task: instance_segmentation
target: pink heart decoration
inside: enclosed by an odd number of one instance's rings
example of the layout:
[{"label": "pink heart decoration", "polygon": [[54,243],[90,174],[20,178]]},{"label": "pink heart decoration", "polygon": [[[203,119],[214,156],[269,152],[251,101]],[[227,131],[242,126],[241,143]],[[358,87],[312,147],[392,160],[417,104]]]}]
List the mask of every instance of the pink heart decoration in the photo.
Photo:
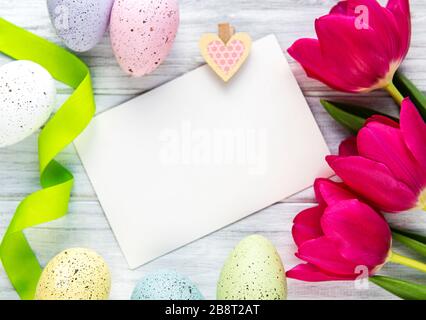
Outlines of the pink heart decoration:
[{"label": "pink heart decoration", "polygon": [[227,74],[237,66],[241,58],[245,51],[245,46],[243,42],[237,39],[235,39],[226,44],[218,40],[214,40],[208,44],[207,51],[209,55],[217,66],[224,72]]}]

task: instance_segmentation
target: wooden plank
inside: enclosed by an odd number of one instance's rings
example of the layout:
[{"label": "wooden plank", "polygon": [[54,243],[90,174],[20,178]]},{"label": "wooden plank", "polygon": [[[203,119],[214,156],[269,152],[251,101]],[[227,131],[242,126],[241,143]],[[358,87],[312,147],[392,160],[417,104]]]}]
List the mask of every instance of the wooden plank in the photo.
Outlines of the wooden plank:
[{"label": "wooden plank", "polygon": [[[178,250],[134,271],[128,269],[86,175],[72,145],[57,158],[74,172],[76,180],[68,217],[27,231],[30,241],[43,265],[62,249],[75,246],[92,247],[105,257],[113,275],[112,299],[127,299],[136,281],[147,272],[166,267],[175,269],[191,277],[207,298],[215,298],[215,284],[225,258],[235,244],[245,236],[254,233],[264,234],[275,243],[288,269],[299,261],[292,255],[295,249],[290,232],[292,219],[296,213],[312,204],[314,198],[312,190],[308,190],[224,229]],[[275,33],[284,49],[299,37],[314,36],[313,22],[315,18],[327,12],[335,0],[207,0],[203,1],[181,0],[181,24],[175,44],[169,58],[152,74],[139,79],[129,78],[121,72],[114,59],[107,34],[99,45],[88,53],[78,54],[91,68],[96,97],[97,109],[99,113],[200,66],[203,62],[197,46],[200,35],[206,32],[216,32],[216,24],[221,21],[229,21],[240,31],[248,31],[255,40],[270,33]],[[18,203],[24,196],[38,189],[37,136],[35,135],[12,147],[0,149],[0,237],[4,232]],[[336,92],[313,80],[307,78],[302,69],[287,55],[293,70],[332,152],[336,152],[339,143],[348,133],[333,122],[319,104],[319,98],[335,99],[355,102],[395,114],[397,109],[385,92],[378,91],[367,95],[355,95]],[[10,1],[0,0],[0,16],[56,43],[60,43],[48,19],[45,1],[35,0]],[[290,286],[289,299],[385,299],[394,297],[373,285],[367,290],[356,290],[352,283],[320,283],[312,284],[294,281],[289,281]],[[426,1],[412,0],[413,24],[412,48],[401,69],[422,89],[426,92]],[[387,217],[395,224],[413,231],[420,232],[426,229],[420,212]],[[386,266],[383,272],[415,281],[425,281],[420,274],[399,266]],[[0,269],[0,298],[9,299],[18,298]],[[67,98],[72,90],[58,83],[58,105]],[[11,60],[0,55],[0,65]]]},{"label": "wooden plank", "polygon": [[[99,205],[96,201],[72,201],[70,207],[70,214],[59,220],[28,230],[26,233],[42,264],[46,263],[55,255],[64,249],[71,247],[89,247],[100,253],[106,260],[112,272],[113,286],[111,298],[116,299],[125,299],[129,297],[136,281],[148,272],[164,268],[173,269],[190,276],[207,298],[215,298],[215,287],[222,266],[227,256],[235,245],[243,238],[251,234],[261,234],[270,239],[276,246],[282,258],[287,270],[299,262],[294,256],[295,247],[291,235],[292,220],[295,214],[311,204],[277,204],[213,234],[162,257],[136,270],[129,270]],[[351,299],[375,299],[393,298],[391,295],[371,284],[368,290],[357,290],[351,282],[315,283],[307,283],[289,280],[289,299],[334,299],[338,298]],[[409,230],[418,232],[426,229],[426,224],[421,212],[399,216],[398,223]],[[425,282],[423,275],[419,273],[400,266],[390,265],[385,267],[382,273],[400,276],[413,281]],[[4,210],[0,216],[0,233],[2,234],[18,202],[12,201],[0,202],[0,207]],[[17,298],[5,277],[4,272],[0,272],[0,298]]]},{"label": "wooden plank", "polygon": [[[202,64],[203,60],[199,52],[198,43],[201,34],[209,31],[216,32],[217,21],[230,21],[238,30],[250,32],[253,39],[257,39],[268,34],[273,33],[277,36],[283,48],[290,46],[292,42],[301,37],[314,36],[313,22],[316,17],[326,14],[330,7],[335,1],[329,0],[301,1],[287,0],[283,1],[275,0],[259,1],[221,0],[199,1],[188,0],[180,2],[181,14],[181,24],[175,44],[171,53],[167,60],[152,74],[142,78],[130,78],[121,72],[114,59],[107,34],[99,45],[88,53],[78,54],[91,67],[96,94],[135,94],[148,90],[187,72]],[[29,0],[9,2],[2,0],[2,17],[56,43],[60,43],[50,23],[44,1]],[[403,68],[409,77],[414,80],[422,89],[426,91],[426,64],[421,62],[425,60],[426,52],[426,29],[423,22],[426,18],[426,1],[411,1],[413,16],[413,32],[411,52],[404,64]],[[298,72],[298,77],[302,77],[301,85],[307,95],[322,95],[330,93],[329,89],[315,81],[306,81],[302,76],[302,72]],[[0,58],[1,64],[6,58]],[[70,92],[63,88],[64,92]]]}]

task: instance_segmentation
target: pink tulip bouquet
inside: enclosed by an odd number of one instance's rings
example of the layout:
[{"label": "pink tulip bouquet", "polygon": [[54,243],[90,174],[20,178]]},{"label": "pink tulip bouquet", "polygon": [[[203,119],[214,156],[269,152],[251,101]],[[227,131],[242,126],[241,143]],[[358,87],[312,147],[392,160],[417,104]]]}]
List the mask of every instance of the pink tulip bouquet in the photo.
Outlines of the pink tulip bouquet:
[{"label": "pink tulip bouquet", "polygon": [[411,24],[409,0],[389,0],[385,8],[375,0],[344,0],[337,3],[328,14],[315,20],[316,39],[306,38],[297,40],[288,50],[289,54],[302,65],[308,76],[322,82],[335,90],[352,93],[366,93],[376,90],[385,89],[399,106],[400,115],[397,119],[364,107],[337,102],[321,101],[324,107],[334,119],[347,128],[355,135],[342,142],[337,155],[329,155],[326,160],[342,183],[320,178],[315,182],[314,188],[318,205],[301,212],[295,217],[292,232],[297,248],[296,257],[305,261],[287,272],[287,277],[305,281],[353,281],[363,276],[368,277],[371,281],[398,296],[407,299],[426,299],[426,286],[394,278],[377,275],[386,263],[398,263],[426,273],[426,264],[393,252],[392,241],[398,241],[426,258],[426,237],[391,229],[385,215],[401,213],[411,210],[426,210],[426,97],[398,70],[409,50],[411,35]]}]

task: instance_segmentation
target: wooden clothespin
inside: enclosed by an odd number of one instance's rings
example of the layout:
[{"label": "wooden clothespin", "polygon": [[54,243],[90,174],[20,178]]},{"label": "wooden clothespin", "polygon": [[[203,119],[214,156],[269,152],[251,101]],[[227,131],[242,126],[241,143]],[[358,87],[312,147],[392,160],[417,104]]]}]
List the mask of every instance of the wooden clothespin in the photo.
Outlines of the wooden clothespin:
[{"label": "wooden clothespin", "polygon": [[228,23],[222,23],[218,24],[218,33],[219,37],[225,45],[226,45],[231,38],[234,34],[235,32],[235,28],[233,27]]}]

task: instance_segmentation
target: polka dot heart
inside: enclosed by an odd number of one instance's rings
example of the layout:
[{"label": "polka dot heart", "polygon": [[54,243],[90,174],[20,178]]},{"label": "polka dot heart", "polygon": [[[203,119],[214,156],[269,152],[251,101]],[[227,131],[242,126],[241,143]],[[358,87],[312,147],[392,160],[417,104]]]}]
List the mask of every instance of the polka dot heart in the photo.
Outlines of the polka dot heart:
[{"label": "polka dot heart", "polygon": [[208,45],[208,52],[211,57],[214,61],[225,73],[229,73],[233,69],[234,69],[244,52],[244,44],[239,40],[233,40],[225,46],[221,40],[215,40]]},{"label": "polka dot heart", "polygon": [[231,37],[231,39],[225,44],[217,35],[209,34],[204,35],[200,41],[200,47],[202,54],[206,61],[215,72],[226,82],[230,80],[240,68],[245,61],[249,54],[251,46],[251,39],[246,33],[237,33]]}]

